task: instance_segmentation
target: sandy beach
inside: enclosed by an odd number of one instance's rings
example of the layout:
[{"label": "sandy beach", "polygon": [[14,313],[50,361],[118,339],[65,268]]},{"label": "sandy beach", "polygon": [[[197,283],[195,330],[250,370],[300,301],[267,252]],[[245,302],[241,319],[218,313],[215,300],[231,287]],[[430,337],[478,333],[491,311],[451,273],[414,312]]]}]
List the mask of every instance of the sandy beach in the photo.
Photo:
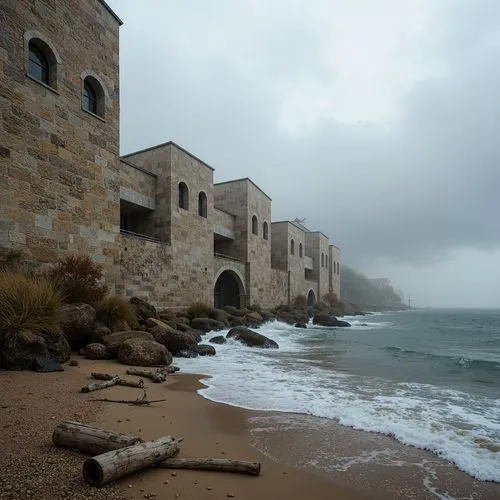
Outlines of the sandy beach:
[{"label": "sandy beach", "polygon": [[[180,373],[170,376],[166,383],[158,384],[145,381],[148,399],[167,399],[150,407],[142,407],[87,401],[97,397],[124,399],[134,399],[143,392],[138,389],[117,386],[89,394],[79,394],[79,389],[91,381],[89,377],[92,371],[125,374],[126,366],[110,361],[94,361],[78,358],[79,367],[66,366],[64,372],[52,373],[16,372],[0,372],[1,395],[0,402],[0,434],[3,451],[0,455],[0,499],[56,499],[105,498],[128,499],[158,498],[213,499],[234,498],[248,500],[257,498],[268,499],[351,499],[378,498],[335,483],[326,477],[271,460],[250,445],[248,431],[249,415],[259,413],[208,401],[195,393],[200,386],[199,376]],[[262,462],[261,476],[255,477],[216,472],[177,470],[148,470],[131,475],[115,483],[99,489],[84,484],[81,473],[84,455],[56,448],[51,443],[52,430],[58,422],[66,419],[83,421],[147,439],[151,439],[169,434],[184,437],[179,457],[228,458]]]}]

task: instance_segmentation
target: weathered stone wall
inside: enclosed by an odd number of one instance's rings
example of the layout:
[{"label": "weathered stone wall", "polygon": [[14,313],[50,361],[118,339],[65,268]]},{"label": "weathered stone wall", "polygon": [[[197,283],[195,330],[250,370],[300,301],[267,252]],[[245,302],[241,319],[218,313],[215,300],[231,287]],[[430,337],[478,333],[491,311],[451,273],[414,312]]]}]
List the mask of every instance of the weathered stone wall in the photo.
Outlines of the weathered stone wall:
[{"label": "weathered stone wall", "polygon": [[329,278],[329,282],[331,291],[340,299],[340,261],[341,257],[340,253],[340,249],[334,245],[330,245],[329,250],[330,257]]},{"label": "weathered stone wall", "polygon": [[[72,2],[61,0],[33,2],[14,0],[3,0],[1,8],[0,57],[0,245],[23,247],[36,260],[49,261],[70,251],[86,253],[104,265],[108,279],[113,283],[118,275],[119,248],[117,242],[119,230],[119,51],[118,41],[119,22],[100,1]],[[32,38],[39,38],[51,48],[54,56],[51,87],[28,76],[28,43]],[[82,110],[83,78],[93,75],[102,86],[104,103],[104,119]]]},{"label": "weathered stone wall", "polygon": [[[289,258],[290,284],[290,298],[292,303],[298,295],[307,295],[304,284],[305,284],[304,252],[305,246],[305,232],[299,227],[292,223],[288,223],[288,236]],[[294,255],[291,254],[291,243],[292,239],[294,243]],[[301,247],[302,249],[302,256],[301,253]]]},{"label": "weathered stone wall", "polygon": [[153,210],[155,209],[157,184],[157,175],[146,171],[135,166],[129,162],[120,161],[120,199],[134,204],[140,207],[144,207]]},{"label": "weathered stone wall", "polygon": [[283,304],[289,304],[290,300],[289,293],[289,272],[279,269],[272,268],[268,271],[270,277],[267,295],[267,300],[262,302],[261,306],[271,308]]},{"label": "weathered stone wall", "polygon": [[283,221],[281,222],[272,222],[272,229],[271,252],[271,264],[273,268],[284,270],[288,270],[289,247],[288,232],[288,221]]},{"label": "weathered stone wall", "polygon": [[314,271],[310,274],[310,279],[317,281],[318,285],[318,300],[322,299],[329,291],[329,242],[327,237],[319,231],[306,233],[306,254],[313,259]]}]

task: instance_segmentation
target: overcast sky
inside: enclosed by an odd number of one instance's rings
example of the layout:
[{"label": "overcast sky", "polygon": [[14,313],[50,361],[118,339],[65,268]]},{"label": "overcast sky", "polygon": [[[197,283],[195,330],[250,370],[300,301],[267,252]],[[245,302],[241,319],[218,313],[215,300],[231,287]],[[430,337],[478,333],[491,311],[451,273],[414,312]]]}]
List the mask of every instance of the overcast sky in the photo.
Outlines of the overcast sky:
[{"label": "overcast sky", "polygon": [[121,154],[173,140],[215,168],[215,182],[248,176],[273,198],[273,220],[305,218],[309,228],[322,230],[341,248],[343,262],[372,277],[387,276],[419,305],[500,307],[500,0],[186,0],[179,2],[157,0],[107,0],[124,22],[121,31]]}]

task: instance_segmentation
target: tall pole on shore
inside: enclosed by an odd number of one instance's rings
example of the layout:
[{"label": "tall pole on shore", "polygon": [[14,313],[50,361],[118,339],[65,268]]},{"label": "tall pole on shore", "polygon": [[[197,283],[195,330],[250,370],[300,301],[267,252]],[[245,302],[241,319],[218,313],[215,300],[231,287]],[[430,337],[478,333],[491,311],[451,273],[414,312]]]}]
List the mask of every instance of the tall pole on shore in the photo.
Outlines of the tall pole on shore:
[{"label": "tall pole on shore", "polygon": [[408,298],[408,310],[411,310],[411,302],[412,300],[410,295]]}]

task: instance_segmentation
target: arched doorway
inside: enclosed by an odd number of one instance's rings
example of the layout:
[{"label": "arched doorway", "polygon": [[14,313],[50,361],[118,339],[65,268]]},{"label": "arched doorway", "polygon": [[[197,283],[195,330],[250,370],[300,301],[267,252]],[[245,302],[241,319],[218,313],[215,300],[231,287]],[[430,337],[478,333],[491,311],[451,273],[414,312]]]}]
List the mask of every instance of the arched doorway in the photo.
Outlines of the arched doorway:
[{"label": "arched doorway", "polygon": [[307,298],[307,302],[308,306],[311,306],[315,304],[316,302],[316,300],[315,295],[313,290],[311,289],[308,294]]},{"label": "arched doorway", "polygon": [[241,300],[244,293],[244,288],[240,279],[236,273],[230,270],[225,270],[218,276],[214,289],[214,307],[218,308],[228,305],[240,308],[241,304]]}]

